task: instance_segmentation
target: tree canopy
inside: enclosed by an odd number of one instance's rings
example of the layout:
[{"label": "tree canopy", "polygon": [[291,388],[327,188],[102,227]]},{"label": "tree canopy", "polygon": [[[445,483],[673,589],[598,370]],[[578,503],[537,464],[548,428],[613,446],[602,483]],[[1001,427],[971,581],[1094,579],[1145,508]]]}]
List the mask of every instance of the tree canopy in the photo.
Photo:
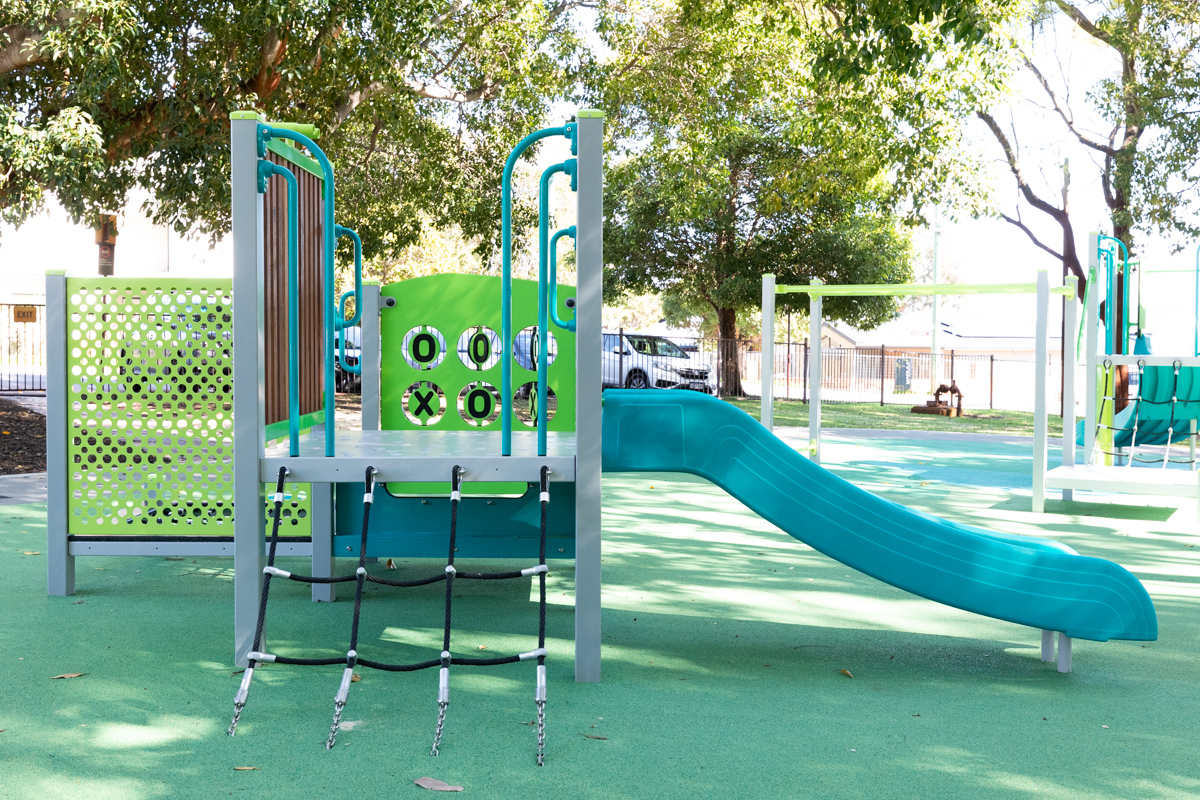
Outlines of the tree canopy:
[{"label": "tree canopy", "polygon": [[552,99],[571,92],[589,61],[570,16],[583,0],[546,3],[512,0],[335,3],[328,0],[219,3],[136,0],[79,0],[68,5],[47,0],[0,0],[0,218],[17,224],[39,210],[48,191],[75,217],[94,222],[98,214],[121,206],[130,187],[143,185],[153,197],[149,211],[157,222],[219,235],[228,230],[228,114],[251,107],[274,119],[313,122],[323,131],[321,145],[338,164],[344,222],[359,229],[369,253],[395,255],[419,236],[422,222],[459,224],[468,236],[492,235],[498,214],[498,175],[506,153],[523,132],[541,122]]}]

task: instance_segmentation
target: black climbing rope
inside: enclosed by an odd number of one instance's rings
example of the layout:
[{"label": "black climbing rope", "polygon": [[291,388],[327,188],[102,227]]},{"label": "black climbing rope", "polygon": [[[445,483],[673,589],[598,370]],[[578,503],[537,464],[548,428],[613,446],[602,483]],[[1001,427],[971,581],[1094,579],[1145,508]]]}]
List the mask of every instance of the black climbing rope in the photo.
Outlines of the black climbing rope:
[{"label": "black climbing rope", "polygon": [[248,665],[243,674],[243,678],[234,702],[235,708],[231,723],[227,731],[229,736],[235,736],[238,723],[247,700],[254,670],[258,661],[255,657],[261,646],[267,605],[281,519],[281,511],[284,500],[284,489],[285,479],[289,471],[287,467],[280,467],[277,480],[276,491],[274,496],[273,523],[266,568],[263,580],[255,634]]},{"label": "black climbing rope", "polygon": [[[250,663],[235,702],[235,715],[229,731],[232,736],[244,704],[253,668],[258,663],[273,663],[303,666],[344,665],[342,679],[335,697],[335,711],[326,747],[331,749],[335,743],[356,666],[388,672],[410,672],[439,667],[438,713],[431,755],[438,756],[449,699],[449,667],[454,666],[490,666],[537,660],[535,699],[537,710],[537,762],[540,767],[544,762],[546,686],[545,670],[546,584],[546,558],[550,469],[541,467],[539,485],[540,527],[538,566],[519,570],[500,572],[458,572],[454,563],[457,544],[458,513],[464,470],[456,464],[451,473],[451,514],[446,568],[439,574],[411,580],[393,580],[367,574],[366,565],[370,511],[373,503],[377,469],[368,466],[365,477],[364,507],[358,566],[354,574],[330,577],[316,577],[296,574],[274,567],[274,562],[283,498],[282,488],[287,469],[281,468],[278,489],[275,496],[275,515],[254,647]],[[514,655],[484,658],[453,656],[450,651],[452,624],[453,585],[455,580],[499,580],[525,578],[539,576],[538,647],[534,650]],[[356,587],[349,648],[345,657],[305,659],[260,652],[270,580],[274,577],[310,584],[328,584],[355,581]],[[442,650],[438,658],[409,664],[390,664],[360,657],[357,651],[365,583],[369,582],[392,587],[416,587],[440,582],[446,583]]]}]

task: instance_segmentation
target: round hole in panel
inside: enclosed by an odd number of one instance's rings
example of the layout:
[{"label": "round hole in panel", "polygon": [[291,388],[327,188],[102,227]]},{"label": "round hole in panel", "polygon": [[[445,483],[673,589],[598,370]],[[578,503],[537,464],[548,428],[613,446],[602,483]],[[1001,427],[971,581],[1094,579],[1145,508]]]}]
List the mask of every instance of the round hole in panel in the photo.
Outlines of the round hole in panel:
[{"label": "round hole in panel", "polygon": [[483,371],[494,367],[499,361],[502,350],[502,344],[500,338],[493,329],[478,324],[467,329],[460,335],[457,344],[457,351],[461,361],[469,369],[475,371]]},{"label": "round hole in panel", "polygon": [[405,391],[402,398],[402,406],[405,416],[414,424],[420,426],[428,426],[436,424],[443,416],[447,404],[444,392],[435,384],[425,381],[420,381],[412,384]]},{"label": "round hole in panel", "polygon": [[458,395],[457,407],[461,418],[470,425],[480,427],[487,426],[497,419],[501,410],[501,404],[499,392],[493,385],[482,381],[476,381],[467,384]]},{"label": "round hole in panel", "polygon": [[[517,333],[514,340],[513,357],[520,366],[531,371],[536,371],[539,352],[539,332],[536,326],[530,326]],[[547,331],[549,343],[547,354],[547,365],[553,364],[557,355],[557,340],[552,332]]]},{"label": "round hole in panel", "polygon": [[446,342],[441,332],[431,326],[416,326],[406,333],[402,342],[404,357],[409,366],[418,370],[432,370],[441,364],[445,357],[446,351]]},{"label": "round hole in panel", "polygon": [[[535,380],[521,385],[514,394],[512,409],[518,420],[530,427],[537,427],[537,401],[538,385]],[[557,410],[557,398],[553,390],[547,387],[547,423],[552,420]]]}]

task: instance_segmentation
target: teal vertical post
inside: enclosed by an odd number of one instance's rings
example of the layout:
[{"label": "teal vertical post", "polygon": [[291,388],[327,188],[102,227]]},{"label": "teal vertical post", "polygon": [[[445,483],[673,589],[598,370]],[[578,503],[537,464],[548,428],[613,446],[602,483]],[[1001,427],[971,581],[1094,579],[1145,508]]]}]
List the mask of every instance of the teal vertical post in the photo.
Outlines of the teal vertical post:
[{"label": "teal vertical post", "polygon": [[502,348],[501,371],[501,391],[503,407],[501,415],[501,455],[511,456],[512,410],[512,383],[511,362],[513,345],[511,315],[511,184],[513,171],[518,160],[533,143],[550,136],[561,135],[575,141],[576,129],[575,122],[565,126],[543,129],[530,134],[520,141],[507,158],[502,177],[502,232],[501,307]]},{"label": "teal vertical post", "polygon": [[267,179],[272,175],[284,178],[287,185],[288,243],[288,393],[289,456],[298,456],[299,418],[298,382],[299,364],[298,323],[299,314],[298,309],[298,182],[291,170],[263,159],[259,164],[259,192],[265,192]]},{"label": "teal vertical post", "polygon": [[547,451],[548,363],[549,340],[548,313],[549,286],[548,275],[549,221],[549,195],[551,178],[556,174],[568,171],[566,163],[560,163],[547,168],[542,174],[539,193],[539,262],[537,388],[537,428],[538,456],[545,456]]}]

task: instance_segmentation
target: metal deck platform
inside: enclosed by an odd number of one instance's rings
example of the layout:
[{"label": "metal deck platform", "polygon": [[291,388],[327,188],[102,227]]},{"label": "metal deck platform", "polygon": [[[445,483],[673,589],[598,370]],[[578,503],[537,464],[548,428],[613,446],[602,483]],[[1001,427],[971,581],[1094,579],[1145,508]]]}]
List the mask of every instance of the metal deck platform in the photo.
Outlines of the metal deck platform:
[{"label": "metal deck platform", "polygon": [[260,478],[271,484],[277,479],[279,467],[286,466],[291,470],[289,481],[322,483],[361,482],[368,465],[378,469],[377,481],[448,481],[454,464],[466,469],[466,481],[539,481],[541,466],[550,466],[552,482],[574,482],[576,442],[574,433],[549,432],[547,438],[547,456],[537,456],[537,435],[535,431],[514,431],[512,435],[512,456],[500,456],[500,432],[412,430],[363,431],[357,430],[337,430],[335,458],[325,457],[324,428],[317,428],[301,437],[298,457],[290,457],[287,439],[268,447],[260,462]]}]

